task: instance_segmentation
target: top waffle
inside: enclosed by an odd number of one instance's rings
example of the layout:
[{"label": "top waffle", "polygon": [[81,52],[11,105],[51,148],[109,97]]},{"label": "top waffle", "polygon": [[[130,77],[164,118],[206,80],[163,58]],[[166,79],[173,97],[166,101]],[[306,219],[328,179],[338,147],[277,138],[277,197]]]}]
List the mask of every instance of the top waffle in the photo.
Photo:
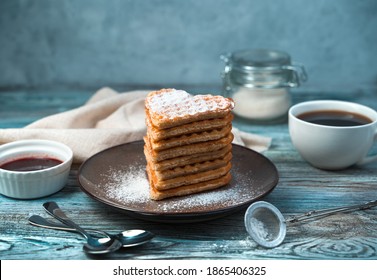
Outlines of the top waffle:
[{"label": "top waffle", "polygon": [[164,129],[197,121],[209,119],[225,117],[233,109],[234,105],[232,99],[220,96],[206,95],[196,95],[194,96],[182,90],[168,89],[163,89],[161,90],[152,92],[148,94],[145,103],[152,125],[159,129]]}]

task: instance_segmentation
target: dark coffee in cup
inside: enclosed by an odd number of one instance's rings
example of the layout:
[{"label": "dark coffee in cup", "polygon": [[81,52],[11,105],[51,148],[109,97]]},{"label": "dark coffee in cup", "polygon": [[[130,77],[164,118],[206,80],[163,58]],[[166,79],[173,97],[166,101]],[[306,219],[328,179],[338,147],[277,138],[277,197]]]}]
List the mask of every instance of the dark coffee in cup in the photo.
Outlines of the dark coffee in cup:
[{"label": "dark coffee in cup", "polygon": [[372,120],[367,117],[363,115],[358,113],[338,110],[319,110],[317,111],[311,111],[299,114],[297,118],[310,123],[329,126],[338,126],[342,127],[353,126],[358,126],[367,124],[372,123]]}]

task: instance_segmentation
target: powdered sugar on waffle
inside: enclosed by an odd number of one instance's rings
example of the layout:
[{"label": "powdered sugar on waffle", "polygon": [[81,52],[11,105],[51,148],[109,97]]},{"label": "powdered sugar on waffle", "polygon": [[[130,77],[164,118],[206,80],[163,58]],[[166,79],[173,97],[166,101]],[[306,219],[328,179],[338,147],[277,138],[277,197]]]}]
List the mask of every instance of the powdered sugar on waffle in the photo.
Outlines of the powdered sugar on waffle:
[{"label": "powdered sugar on waffle", "polygon": [[169,89],[167,90],[162,90],[158,92],[154,92],[146,98],[146,107],[153,113],[158,114],[161,119],[174,119],[187,116],[199,115],[200,113],[225,111],[233,109],[234,105],[232,100],[221,96],[203,95],[196,95],[194,96],[182,90]]}]

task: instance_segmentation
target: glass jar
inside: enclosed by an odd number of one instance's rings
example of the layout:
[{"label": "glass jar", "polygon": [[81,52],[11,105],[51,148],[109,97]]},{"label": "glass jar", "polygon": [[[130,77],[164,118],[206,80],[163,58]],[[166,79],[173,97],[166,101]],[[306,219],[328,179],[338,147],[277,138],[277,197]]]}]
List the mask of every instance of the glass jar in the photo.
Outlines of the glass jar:
[{"label": "glass jar", "polygon": [[257,49],[253,50],[244,50],[226,54],[220,57],[226,64],[223,74],[222,72],[224,94],[234,100],[235,104],[234,113],[239,116],[258,123],[273,123],[286,120],[287,112],[291,105],[291,97],[289,92],[289,88],[300,86],[300,83],[307,80],[307,75],[303,65],[296,63],[292,64],[289,54],[279,51],[263,49]]}]

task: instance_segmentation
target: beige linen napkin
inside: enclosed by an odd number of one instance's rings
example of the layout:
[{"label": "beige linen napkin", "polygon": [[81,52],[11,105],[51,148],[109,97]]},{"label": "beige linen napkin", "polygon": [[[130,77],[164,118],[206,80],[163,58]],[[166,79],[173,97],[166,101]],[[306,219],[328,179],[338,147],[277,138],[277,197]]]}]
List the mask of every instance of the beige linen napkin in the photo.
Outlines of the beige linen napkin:
[{"label": "beige linen napkin", "polygon": [[[135,91],[119,93],[109,88],[102,88],[93,95],[83,106],[61,113],[45,117],[23,128],[13,129],[0,129],[0,144],[23,139],[45,139],[58,141],[66,144],[73,150],[74,156],[74,162],[79,163],[98,152],[113,146],[142,139],[146,132],[144,106],[144,100],[149,91]],[[271,142],[270,138],[244,132],[234,128],[233,131],[235,138],[233,142],[261,152],[269,148]]]}]

